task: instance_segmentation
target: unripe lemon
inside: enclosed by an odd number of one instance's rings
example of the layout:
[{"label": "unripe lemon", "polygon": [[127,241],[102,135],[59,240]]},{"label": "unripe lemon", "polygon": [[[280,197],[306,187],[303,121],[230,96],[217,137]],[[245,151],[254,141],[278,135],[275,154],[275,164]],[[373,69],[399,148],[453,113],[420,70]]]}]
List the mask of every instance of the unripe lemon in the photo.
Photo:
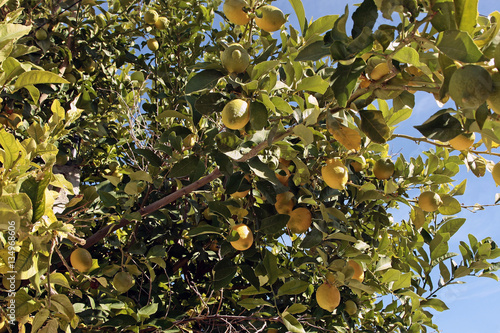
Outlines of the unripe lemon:
[{"label": "unripe lemon", "polygon": [[223,66],[228,72],[233,73],[243,73],[249,65],[250,61],[250,57],[248,53],[243,46],[237,43],[233,43],[226,48],[222,53],[221,58],[221,62]]},{"label": "unripe lemon", "polygon": [[232,241],[231,244],[235,249],[240,251],[244,251],[248,249],[252,246],[254,238],[253,239],[253,234],[251,230],[247,225],[243,224],[237,224],[232,227],[232,230],[236,231],[239,235],[239,239],[235,241]]},{"label": "unripe lemon", "polygon": [[437,210],[442,204],[443,203],[439,195],[439,194],[436,193],[432,191],[426,191],[421,193],[418,199],[418,204],[421,209],[427,212],[433,212]]},{"label": "unripe lemon", "polygon": [[463,150],[467,150],[473,145],[475,138],[475,134],[473,133],[471,134],[460,134],[454,138],[450,140],[449,139],[449,143],[454,149],[462,151]]},{"label": "unripe lemon", "polygon": [[340,303],[340,294],[339,290],[335,286],[328,283],[324,283],[316,290],[316,300],[319,306],[325,310],[331,312],[337,308]]},{"label": "unripe lemon", "polygon": [[210,221],[212,220],[212,216],[209,208],[208,207],[203,211],[203,215],[205,219]]},{"label": "unripe lemon", "polygon": [[388,179],[393,175],[395,168],[394,163],[389,159],[380,159],[375,162],[373,169],[373,173],[377,179],[381,180]]},{"label": "unripe lemon", "polygon": [[131,74],[130,79],[133,81],[143,82],[145,79],[143,72],[140,71],[136,71]]},{"label": "unripe lemon", "polygon": [[92,257],[89,251],[83,248],[77,248],[72,252],[70,256],[70,260],[72,267],[79,271],[83,273],[89,271],[92,266]]},{"label": "unripe lemon", "polygon": [[247,102],[241,99],[236,99],[227,103],[223,109],[221,113],[223,122],[226,127],[230,129],[237,130],[241,129],[246,126],[250,118],[249,106]]},{"label": "unripe lemon", "polygon": [[299,207],[291,211],[289,215],[290,215],[289,221],[287,222],[287,226],[292,233],[298,234],[306,232],[312,224],[312,217],[311,213],[308,209],[303,207]]},{"label": "unripe lemon", "polygon": [[165,30],[167,27],[169,23],[169,20],[165,17],[158,17],[154,24],[157,29],[160,30]]},{"label": "unripe lemon", "polygon": [[225,15],[230,22],[234,24],[241,25],[246,25],[250,20],[250,16],[249,18],[248,14],[242,9],[247,6],[246,1],[242,0],[226,0],[223,6],[223,11]]},{"label": "unripe lemon", "polygon": [[76,77],[72,74],[70,73],[68,73],[64,75],[64,78],[71,83],[70,84],[70,85],[74,85],[77,81]]},{"label": "unripe lemon", "polygon": [[496,186],[500,185],[500,162],[496,163],[492,170],[492,175],[495,182]]},{"label": "unripe lemon", "polygon": [[154,10],[149,10],[145,12],[144,16],[144,20],[146,24],[150,25],[154,25],[158,19],[159,17],[158,13]]},{"label": "unripe lemon", "polygon": [[293,193],[289,192],[283,192],[285,193],[280,193],[276,196],[276,200],[275,207],[278,214],[289,214],[292,212],[294,204],[293,200],[294,196]]},{"label": "unripe lemon", "polygon": [[493,89],[493,81],[488,71],[482,67],[477,65],[466,65],[456,70],[450,78],[449,87],[449,93],[451,97],[459,107],[475,109],[485,102]]},{"label": "unripe lemon", "polygon": [[97,64],[96,63],[92,58],[88,58],[83,62],[84,70],[88,73],[93,73],[96,69]]},{"label": "unripe lemon", "polygon": [[349,259],[348,264],[350,266],[354,269],[354,275],[353,273],[352,279],[354,279],[360,282],[363,282],[364,278],[364,272],[361,265],[355,261]]},{"label": "unripe lemon", "polygon": [[331,188],[341,190],[345,189],[345,185],[348,180],[348,171],[347,169],[340,159],[328,159],[325,166],[322,167],[321,171],[322,177],[326,184]]},{"label": "unripe lemon", "polygon": [[159,45],[158,41],[154,38],[147,40],[147,46],[150,50],[154,52],[158,50],[159,49]]},{"label": "unripe lemon", "polygon": [[286,18],[283,12],[278,8],[274,6],[269,5],[265,5],[258,9],[258,16],[255,17],[255,22],[259,28],[265,31],[269,32],[273,32],[279,30],[284,23],[286,22]]},{"label": "unripe lemon", "polygon": [[349,300],[345,302],[345,310],[348,314],[352,316],[352,315],[356,314],[357,310],[358,310],[357,306],[355,302],[351,300]]},{"label": "unripe lemon", "polygon": [[[495,112],[495,113],[500,114],[500,73],[496,72],[492,74],[493,87],[492,91],[488,97],[487,101],[489,108]],[[498,64],[497,62],[497,66],[500,67],[500,58]],[[496,48],[496,50],[500,50],[500,46]]]},{"label": "unripe lemon", "polygon": [[36,39],[42,41],[47,39],[48,38],[48,34],[46,30],[42,28],[39,28],[35,33],[35,35]]},{"label": "unripe lemon", "polygon": [[127,272],[121,271],[117,273],[116,273],[113,279],[113,285],[116,290],[120,293],[124,293],[128,291],[134,285],[134,281],[132,275]]}]

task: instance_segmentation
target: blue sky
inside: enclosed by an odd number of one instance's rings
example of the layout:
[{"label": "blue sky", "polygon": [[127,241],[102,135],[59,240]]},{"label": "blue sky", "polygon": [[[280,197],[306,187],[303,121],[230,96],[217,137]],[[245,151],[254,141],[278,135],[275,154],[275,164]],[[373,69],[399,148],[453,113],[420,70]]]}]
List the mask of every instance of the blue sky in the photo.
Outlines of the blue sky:
[{"label": "blue sky", "polygon": [[[438,296],[445,301],[450,310],[439,313],[435,313],[434,322],[438,324],[441,332],[446,333],[466,332],[471,333],[500,333],[500,322],[497,317],[500,312],[500,283],[488,278],[469,278],[464,280],[466,284],[450,286],[442,289]],[[464,210],[456,216],[467,218],[467,221],[460,231],[450,240],[450,251],[459,253],[458,244],[460,240],[467,241],[467,234],[473,234],[480,240],[486,237],[490,237],[500,244],[500,228],[497,224],[500,220],[496,217],[500,215],[500,206],[496,206],[474,213]],[[482,178],[476,177],[462,166],[462,170],[455,178],[458,184],[462,179],[467,178],[467,189],[465,195],[457,198],[464,205],[484,204],[494,204],[495,195],[498,191],[489,172]],[[411,118],[397,129],[396,133],[419,137],[422,135],[412,126],[422,124],[429,116],[441,109],[430,94],[418,94],[416,104]],[[361,0],[302,0],[308,22],[319,17],[332,14],[342,14],[347,3],[351,14],[355,9],[355,4],[361,3]],[[408,140],[399,139],[390,142],[391,152],[395,154],[401,152],[406,156],[415,155],[432,147],[428,144],[422,144],[418,145]],[[278,0],[272,3],[278,7],[286,14],[290,14],[288,25],[293,25],[297,30],[299,26],[295,13],[288,0]],[[479,13],[486,16],[495,11],[500,11],[500,2],[496,0],[479,0],[478,8]],[[484,155],[486,159],[496,163],[500,161],[498,157]],[[402,214],[400,218],[408,218]]]}]

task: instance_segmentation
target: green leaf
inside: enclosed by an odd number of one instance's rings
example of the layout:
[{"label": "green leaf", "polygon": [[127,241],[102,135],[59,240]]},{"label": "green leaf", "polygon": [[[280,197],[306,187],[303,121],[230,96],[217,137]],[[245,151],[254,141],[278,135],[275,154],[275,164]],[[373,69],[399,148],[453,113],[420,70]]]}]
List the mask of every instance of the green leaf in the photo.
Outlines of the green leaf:
[{"label": "green leaf", "polygon": [[215,112],[221,112],[227,102],[227,98],[223,95],[219,93],[209,93],[201,96],[197,99],[194,105],[195,109],[200,113],[204,115],[209,115]]},{"label": "green leaf", "polygon": [[342,107],[346,107],[349,99],[357,83],[359,77],[364,70],[366,65],[363,59],[356,59],[353,63],[349,65],[345,65],[339,64],[336,70],[331,79],[332,81],[332,88],[334,92],[334,95],[338,103]]},{"label": "green leaf", "polygon": [[[21,192],[25,193],[29,196],[32,203],[33,210],[33,214],[32,221],[34,223],[40,220],[45,213],[46,207],[45,203],[46,201],[45,192],[50,182],[52,175],[50,171],[46,171],[46,172],[37,176],[37,180],[33,177],[28,178],[22,183],[21,188]],[[47,208],[51,210],[51,207]]]},{"label": "green leaf", "polygon": [[277,110],[287,115],[293,113],[293,110],[289,103],[284,100],[283,98],[276,96],[275,96],[271,98],[271,102],[273,103]]},{"label": "green leaf", "polygon": [[381,111],[375,110],[363,110],[358,112],[361,118],[361,123],[360,128],[373,142],[383,144],[389,139],[391,135],[391,131],[386,122]]},{"label": "green leaf", "polygon": [[459,120],[455,118],[450,114],[448,109],[444,109],[437,112],[427,120],[423,124],[418,126],[414,126],[421,134],[430,139],[442,141],[448,141],[455,137],[463,132],[462,126]]},{"label": "green leaf", "polygon": [[0,162],[2,162],[4,168],[8,170],[12,168],[18,159],[22,157],[20,154],[18,142],[13,135],[9,133],[3,128],[0,131],[0,144],[4,150],[0,150],[1,155],[0,156]]},{"label": "green leaf", "polygon": [[448,30],[440,33],[435,46],[443,53],[452,59],[467,63],[474,63],[488,60],[482,53],[476,45],[470,35],[466,32],[455,30]]},{"label": "green leaf", "polygon": [[250,104],[250,124],[253,130],[259,131],[260,130],[264,129],[268,124],[268,122],[269,114],[267,109],[263,103],[256,101],[252,101]]},{"label": "green leaf", "polygon": [[431,298],[431,299],[422,300],[419,304],[423,307],[430,307],[440,312],[444,311],[449,309],[443,301],[439,299],[435,298]]},{"label": "green leaf", "polygon": [[283,314],[285,314],[282,318],[283,322],[288,330],[291,332],[296,333],[305,333],[305,331],[301,323],[294,317],[290,314],[286,314],[286,312]]},{"label": "green leaf", "polygon": [[310,91],[315,92],[322,94],[324,94],[328,88],[329,87],[329,83],[322,78],[321,76],[317,75],[309,77],[306,77],[299,81],[296,88],[298,90]]},{"label": "green leaf", "polygon": [[4,43],[2,42],[9,40],[14,40],[14,41],[26,35],[31,31],[32,27],[31,25],[27,25],[7,23],[3,22],[4,23],[0,25],[0,43]]},{"label": "green leaf", "polygon": [[172,168],[169,173],[169,177],[174,178],[183,177],[188,176],[196,170],[197,164],[199,158],[193,155],[190,156],[181,160],[175,164]]},{"label": "green leaf", "polygon": [[15,90],[17,90],[27,86],[39,84],[56,84],[69,83],[69,81],[58,75],[51,72],[39,70],[30,70],[32,71],[25,72],[19,75],[19,76],[15,83]]},{"label": "green leaf", "polygon": [[217,84],[220,78],[224,76],[221,72],[214,70],[204,70],[194,75],[187,83],[185,89],[186,94],[191,94],[198,91],[207,90],[214,88]]},{"label": "green leaf", "polygon": [[239,301],[238,304],[248,310],[251,310],[258,307],[265,306],[272,306],[272,304],[268,302],[258,298],[247,298]]},{"label": "green leaf", "polygon": [[409,288],[411,285],[411,273],[404,273],[403,275],[402,273],[398,280],[393,283],[392,288],[394,290],[406,288]]},{"label": "green leaf", "polygon": [[242,290],[241,289],[240,295],[245,295],[250,296],[264,294],[269,292],[269,290],[265,288],[261,287],[257,289],[255,286],[251,286],[247,288]]},{"label": "green leaf", "polygon": [[410,47],[404,47],[400,49],[393,55],[393,59],[403,63],[411,64],[417,67],[420,65],[420,58],[418,53],[414,48]]},{"label": "green leaf", "polygon": [[240,264],[239,267],[241,271],[241,275],[247,280],[251,283],[251,284],[256,290],[260,290],[260,281],[255,272],[253,267],[249,265],[244,264]]},{"label": "green leaf", "polygon": [[259,230],[261,232],[262,232],[267,235],[274,235],[283,233],[286,225],[289,220],[290,216],[289,215],[281,214],[276,214],[278,215],[273,215],[269,217],[265,218],[261,221],[261,226]]},{"label": "green leaf", "polygon": [[229,132],[223,132],[218,134],[217,135],[215,139],[216,139],[217,148],[222,152],[229,152],[234,150],[238,148],[239,145],[243,142],[238,136],[233,133]]},{"label": "green leaf", "polygon": [[297,16],[301,31],[303,35],[307,26],[307,21],[305,15],[305,11],[301,0],[289,0],[289,1],[293,8]]},{"label": "green leaf", "polygon": [[288,313],[293,314],[301,313],[307,310],[309,308],[305,305],[300,303],[295,303],[286,309],[286,310]]},{"label": "green leaf", "polygon": [[401,275],[401,272],[398,270],[390,268],[384,272],[381,279],[379,280],[383,283],[387,283],[395,281],[398,281]]},{"label": "green leaf", "polygon": [[314,142],[314,137],[313,133],[309,128],[302,124],[298,124],[300,125],[295,126],[292,132],[303,140],[305,145],[308,145]]},{"label": "green leaf", "polygon": [[145,316],[149,317],[150,316],[154,314],[158,311],[158,303],[152,303],[150,304],[145,306],[138,310],[138,315]]},{"label": "green leaf", "polygon": [[278,290],[278,296],[289,295],[295,295],[300,294],[307,290],[309,283],[305,281],[295,279],[297,280],[292,280],[287,282],[281,286]]},{"label": "green leaf", "polygon": [[367,0],[362,2],[360,6],[356,9],[352,16],[353,23],[353,27],[351,32],[353,39],[360,35],[365,27],[370,28],[368,29],[373,29],[374,26],[378,17],[378,9],[376,5],[373,0]]},{"label": "green leaf", "polygon": [[432,26],[439,32],[450,30],[457,30],[457,24],[455,20],[455,5],[453,0],[437,0],[432,6],[433,13],[435,13],[431,21]]},{"label": "green leaf", "polygon": [[15,312],[16,318],[24,317],[39,309],[42,305],[34,299],[32,295],[28,295],[26,291],[21,288],[16,292],[15,297]]},{"label": "green leaf", "polygon": [[38,271],[38,254],[35,254],[33,250],[30,249],[30,244],[27,240],[22,243],[21,249],[17,256],[15,267],[15,271],[19,274],[19,278],[23,280],[28,279],[35,275]]},{"label": "green leaf", "polygon": [[37,332],[39,328],[43,327],[42,326],[48,318],[50,313],[50,312],[48,309],[44,308],[37,312],[33,320],[32,327],[32,332]]},{"label": "green leaf", "polygon": [[450,234],[448,233],[440,233],[435,235],[435,236],[432,240],[429,245],[431,253],[430,252],[431,258],[431,260],[434,260],[444,255],[448,252],[449,247],[448,246],[448,241],[450,238]]},{"label": "green leaf", "polygon": [[412,109],[407,107],[402,108],[397,111],[396,111],[391,114],[387,123],[388,126],[393,126],[402,122],[408,119],[412,114]]},{"label": "green leaf", "polygon": [[453,215],[459,213],[461,210],[461,206],[459,201],[452,196],[448,195],[441,195],[441,200],[442,198],[443,203],[438,209],[439,213],[443,215]]},{"label": "green leaf", "polygon": [[214,267],[214,288],[219,289],[224,287],[230,283],[232,279],[236,274],[237,270],[237,266],[232,263],[229,259],[223,259],[217,263]]},{"label": "green leaf", "polygon": [[316,61],[322,58],[330,55],[330,47],[326,46],[323,40],[320,40],[306,45],[299,50],[299,52],[295,58],[295,61]]},{"label": "green leaf", "polygon": [[339,15],[327,15],[322,17],[321,17],[309,24],[309,28],[308,26],[305,37],[306,42],[311,36],[312,38],[315,34],[319,35],[327,31],[332,29],[336,21],[339,17]]},{"label": "green leaf", "polygon": [[252,71],[250,76],[252,80],[257,80],[279,65],[280,62],[277,60],[272,60],[270,61],[265,61],[260,63],[253,67]]},{"label": "green leaf", "polygon": [[323,233],[314,227],[306,236],[302,241],[300,244],[301,249],[302,248],[311,248],[320,244],[323,239]]},{"label": "green leaf", "polygon": [[466,219],[464,218],[455,218],[449,220],[445,223],[439,228],[438,233],[444,233],[448,234],[451,238],[463,225],[466,221]]},{"label": "green leaf", "polygon": [[458,27],[458,30],[464,31],[468,33],[472,36],[476,27],[478,16],[478,0],[454,0],[456,10],[455,15]]},{"label": "green leaf", "polygon": [[222,230],[219,228],[214,226],[208,225],[201,225],[189,230],[188,235],[189,237],[193,237],[201,235],[212,234],[217,234],[222,235]]},{"label": "green leaf", "polygon": [[278,277],[279,272],[278,271],[277,260],[276,256],[266,249],[265,251],[264,249],[264,255],[263,264],[265,268],[269,279],[268,281],[269,285],[271,285],[275,283]]},{"label": "green leaf", "polygon": [[[50,284],[62,286],[62,287],[70,289],[71,287],[67,279],[62,273],[55,272],[50,274]],[[48,282],[48,279],[45,279],[44,282]]]}]

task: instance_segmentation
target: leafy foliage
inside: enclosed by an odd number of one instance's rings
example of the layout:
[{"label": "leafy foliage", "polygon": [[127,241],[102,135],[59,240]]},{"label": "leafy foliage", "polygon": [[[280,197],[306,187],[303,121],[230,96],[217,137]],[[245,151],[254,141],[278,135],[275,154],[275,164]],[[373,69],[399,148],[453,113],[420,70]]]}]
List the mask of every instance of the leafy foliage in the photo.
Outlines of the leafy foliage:
[{"label": "leafy foliage", "polygon": [[[416,92],[431,93],[440,104],[449,101],[449,80],[457,69],[471,63],[495,73],[490,63],[498,43],[500,13],[478,18],[475,1],[364,0],[352,15],[347,11],[308,22],[301,0],[290,0],[301,27],[285,26],[272,35],[257,28],[253,19],[244,27],[229,23],[221,10],[222,0],[171,1],[157,3],[126,1],[39,2],[0,0],[0,73],[2,108],[0,115],[0,229],[0,274],[9,275],[9,256],[16,255],[15,271],[22,282],[15,296],[17,329],[32,332],[148,331],[182,332],[231,331],[238,332],[272,328],[285,332],[325,331],[346,332],[423,332],[436,328],[429,310],[446,311],[447,305],[437,297],[440,290],[469,275],[497,278],[499,247],[490,237],[479,241],[472,235],[460,243],[460,253],[450,253],[448,242],[466,221],[457,215],[462,208],[456,197],[465,193],[466,182],[453,186],[453,177],[465,166],[482,178],[494,164],[484,158],[500,144],[499,117],[484,103],[476,109],[458,107],[439,110],[426,122],[414,125],[425,137],[415,138],[396,133],[396,124],[411,121]],[[291,216],[275,211],[276,196],[285,192],[292,192],[293,208],[308,209],[313,222],[304,234],[294,234],[286,227]],[[239,97],[250,103],[250,122],[241,130],[226,129],[220,114],[225,104]],[[220,63],[220,53],[231,43],[239,43],[250,53],[251,63],[241,74],[229,73]],[[331,158],[338,158],[350,171],[345,191],[329,188],[321,177],[321,167]],[[417,157],[388,156],[392,139],[404,138],[435,145]],[[314,293],[326,281],[339,287],[341,304],[331,313],[318,306]],[[467,150],[455,155],[447,141],[464,132],[475,132],[488,151]],[[93,256],[92,268],[83,274],[69,267],[69,255],[78,245],[87,248]],[[230,245],[241,237],[231,227],[242,222],[251,228],[254,242],[248,250],[238,252]],[[424,212],[417,203],[418,192],[434,191],[443,202],[436,212]],[[378,180],[371,170],[377,160],[393,158],[396,172],[388,179]],[[144,12],[153,9],[169,23],[160,29],[143,21]],[[364,271],[364,280],[354,278],[349,260],[359,263]],[[407,208],[409,218],[395,222],[392,211]],[[397,12],[402,22],[378,25],[379,15],[390,20]],[[15,247],[9,249],[9,221],[14,221]],[[248,1],[250,18],[258,7],[271,1]],[[154,37],[160,45],[153,53],[146,45]],[[368,161],[359,172],[350,165],[354,162]],[[351,36],[345,31],[349,19],[353,21]],[[373,73],[380,63],[387,72]],[[2,305],[10,300],[2,293]]]}]

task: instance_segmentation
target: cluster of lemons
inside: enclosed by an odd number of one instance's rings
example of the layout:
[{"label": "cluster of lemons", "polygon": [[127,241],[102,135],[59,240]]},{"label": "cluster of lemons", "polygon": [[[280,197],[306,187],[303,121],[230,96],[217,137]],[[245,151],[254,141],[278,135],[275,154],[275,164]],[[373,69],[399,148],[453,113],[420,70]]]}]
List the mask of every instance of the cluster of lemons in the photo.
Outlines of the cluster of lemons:
[{"label": "cluster of lemons", "polygon": [[[89,251],[83,248],[77,248],[71,253],[70,258],[70,262],[73,268],[77,270],[82,273],[86,273],[92,268],[93,264],[93,260],[91,255]],[[120,271],[115,274],[112,282],[114,287],[120,294],[126,292],[132,288],[135,283],[133,278],[131,274],[124,271]]]},{"label": "cluster of lemons", "polygon": [[[169,22],[168,18],[159,16],[159,15],[155,10],[149,9],[151,10],[146,11],[144,15],[144,21],[147,25],[154,26],[159,30],[164,30],[168,27]],[[159,43],[157,39],[156,38],[152,38],[147,40],[147,46],[152,52],[156,52],[159,48]]]}]

